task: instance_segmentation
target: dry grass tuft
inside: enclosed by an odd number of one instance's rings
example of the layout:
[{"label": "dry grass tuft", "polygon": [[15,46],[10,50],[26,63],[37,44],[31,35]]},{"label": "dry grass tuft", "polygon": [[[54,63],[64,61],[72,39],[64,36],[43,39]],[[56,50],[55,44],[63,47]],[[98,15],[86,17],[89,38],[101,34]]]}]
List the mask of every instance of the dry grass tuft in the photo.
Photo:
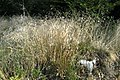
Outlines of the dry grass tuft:
[{"label": "dry grass tuft", "polygon": [[[32,79],[36,79],[40,78],[41,75],[43,79],[56,79],[67,79],[67,76],[74,76],[78,78],[77,76],[80,76],[83,80],[82,76],[87,76],[87,75],[80,66],[76,65],[77,61],[84,58],[85,59],[91,60],[95,58],[99,58],[99,63],[98,67],[94,70],[93,74],[95,78],[99,77],[100,79],[101,75],[105,74],[105,75],[101,77],[107,79],[114,78],[116,74],[117,76],[117,72],[115,72],[115,65],[111,66],[113,64],[118,62],[119,60],[118,56],[119,48],[119,34],[119,25],[117,28],[115,33],[113,37],[107,41],[107,36],[105,35],[111,35],[106,32],[102,32],[101,25],[89,17],[81,17],[77,20],[71,19],[58,18],[46,19],[35,19],[27,17],[23,16],[25,17],[14,17],[9,20],[10,21],[4,20],[1,22],[0,29],[1,27],[6,25],[7,27],[8,28],[4,31],[6,32],[1,32],[1,47],[0,49],[5,51],[0,51],[1,54],[4,54],[1,56],[0,54],[0,57],[2,57],[0,61],[0,68],[1,68],[8,79],[13,76],[18,76],[23,78],[24,79],[30,78]],[[38,73],[36,69],[40,71]],[[34,72],[32,71],[35,71],[35,75],[33,74]]]}]

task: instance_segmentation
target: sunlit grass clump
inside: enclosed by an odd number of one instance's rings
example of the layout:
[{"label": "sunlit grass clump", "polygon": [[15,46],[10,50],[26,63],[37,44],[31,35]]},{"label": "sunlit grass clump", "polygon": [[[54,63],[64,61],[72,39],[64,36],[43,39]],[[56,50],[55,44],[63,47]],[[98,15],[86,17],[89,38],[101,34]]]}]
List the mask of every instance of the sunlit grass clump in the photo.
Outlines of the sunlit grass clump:
[{"label": "sunlit grass clump", "polygon": [[92,76],[93,74],[93,78],[97,79],[99,78],[103,79],[108,80],[111,78],[116,78],[116,76],[119,76],[119,71],[115,70],[117,66],[119,67],[118,63],[119,59],[118,53],[120,48],[119,43],[120,39],[119,26],[116,25],[114,31],[109,33],[110,29],[109,28],[110,25],[103,26],[107,28],[103,29],[102,30],[101,21],[97,22],[93,19],[89,17],[80,17],[79,19],[75,20],[74,18],[70,19],[67,19],[63,17],[59,18],[48,18],[40,19],[23,16],[21,17],[13,17],[9,19],[5,19],[0,22],[1,33],[0,38],[0,78],[2,79],[9,80],[29,80],[27,79],[34,80],[63,80],[61,79],[70,80],[74,80],[88,78],[89,74],[86,69],[85,70],[82,66],[77,63],[80,59],[84,59],[91,60],[96,58],[99,60],[97,66],[94,70]]}]

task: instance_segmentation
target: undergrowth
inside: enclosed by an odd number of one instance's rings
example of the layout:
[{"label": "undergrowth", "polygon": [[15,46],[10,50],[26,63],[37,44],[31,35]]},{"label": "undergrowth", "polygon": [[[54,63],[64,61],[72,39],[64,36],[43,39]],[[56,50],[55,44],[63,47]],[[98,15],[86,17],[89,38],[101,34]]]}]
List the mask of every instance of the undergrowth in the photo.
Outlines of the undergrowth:
[{"label": "undergrowth", "polygon": [[[82,59],[91,60],[95,59],[96,58],[99,60],[97,66],[93,71],[92,78],[96,79],[97,80],[114,80],[118,78],[119,76],[120,70],[119,72],[120,62],[119,55],[120,48],[119,43],[120,45],[120,28],[119,23],[116,23],[116,25],[110,25],[111,22],[107,23],[106,25],[102,26],[102,20],[97,21],[93,19],[90,17],[79,17],[76,21],[74,18],[68,19],[63,17],[57,18],[43,18],[45,19],[33,18],[24,16],[18,17],[14,16],[8,19],[1,19],[0,26],[0,79],[5,80],[72,80],[87,79],[89,78],[89,74],[86,68],[78,64],[78,61]],[[110,30],[110,26],[114,26],[114,29]]]}]

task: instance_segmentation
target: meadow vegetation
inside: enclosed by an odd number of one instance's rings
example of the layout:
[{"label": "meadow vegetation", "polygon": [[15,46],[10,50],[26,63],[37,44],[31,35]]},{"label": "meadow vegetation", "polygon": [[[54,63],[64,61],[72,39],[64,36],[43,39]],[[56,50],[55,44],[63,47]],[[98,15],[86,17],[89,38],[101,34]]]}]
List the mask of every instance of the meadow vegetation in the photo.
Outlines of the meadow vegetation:
[{"label": "meadow vegetation", "polygon": [[98,19],[96,20],[92,18],[87,16],[83,16],[76,19],[74,18],[56,17],[52,18],[48,17],[44,18],[34,18],[27,16],[14,16],[7,19],[3,17],[1,18],[0,19],[0,79],[3,80],[87,80],[85,79],[90,80],[88,70],[84,67],[77,63],[80,59],[92,60],[96,58],[99,59],[97,66],[94,69],[92,73],[92,79],[99,80],[117,80],[119,78],[120,74],[120,40],[120,24],[118,20],[118,22],[110,21],[110,20],[106,22],[102,19]]}]

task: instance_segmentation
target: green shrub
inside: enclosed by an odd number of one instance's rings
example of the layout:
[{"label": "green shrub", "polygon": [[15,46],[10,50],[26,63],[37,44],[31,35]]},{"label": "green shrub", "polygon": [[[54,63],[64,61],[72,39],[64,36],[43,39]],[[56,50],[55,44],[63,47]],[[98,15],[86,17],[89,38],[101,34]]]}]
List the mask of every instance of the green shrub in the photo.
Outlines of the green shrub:
[{"label": "green shrub", "polygon": [[66,3],[68,3],[68,5],[73,14],[76,15],[76,12],[80,11],[82,13],[83,12],[93,17],[97,18],[98,17],[102,17],[110,13],[110,11],[112,11],[119,1],[114,1],[114,2],[107,0],[65,0]]}]

